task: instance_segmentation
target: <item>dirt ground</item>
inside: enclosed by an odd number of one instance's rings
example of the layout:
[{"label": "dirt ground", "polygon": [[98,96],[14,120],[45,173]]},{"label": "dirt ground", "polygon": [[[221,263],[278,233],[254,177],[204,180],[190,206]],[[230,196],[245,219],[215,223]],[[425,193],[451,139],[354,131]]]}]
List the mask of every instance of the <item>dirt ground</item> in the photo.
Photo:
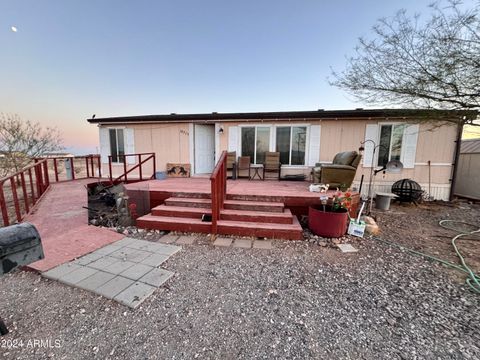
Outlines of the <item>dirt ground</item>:
[{"label": "dirt ground", "polygon": [[[463,274],[373,239],[352,240],[359,253],[343,254],[331,247],[323,247],[307,241],[276,241],[272,250],[224,248],[214,248],[205,236],[200,236],[193,245],[186,246],[163,265],[176,275],[135,310],[87,292],[44,279],[36,274],[18,271],[0,278],[1,315],[11,330],[10,334],[0,338],[0,357],[7,359],[39,359],[50,358],[73,359],[271,359],[480,359],[480,296],[468,290]],[[448,241],[455,233],[437,226],[441,219],[454,219],[480,225],[480,206],[463,202],[455,204],[394,205],[391,211],[375,214],[382,231],[380,237],[458,263]],[[458,243],[468,263],[479,272],[480,243],[469,240]],[[159,234],[142,233],[137,235],[155,241]]]}]

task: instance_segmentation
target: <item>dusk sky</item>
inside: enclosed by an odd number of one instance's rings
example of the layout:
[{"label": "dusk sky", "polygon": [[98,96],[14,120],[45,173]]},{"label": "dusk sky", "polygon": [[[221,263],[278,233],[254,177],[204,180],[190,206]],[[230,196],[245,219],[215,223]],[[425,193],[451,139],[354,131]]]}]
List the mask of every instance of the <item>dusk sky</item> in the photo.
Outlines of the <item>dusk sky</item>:
[{"label": "dusk sky", "polygon": [[98,117],[169,113],[280,111],[327,109],[350,109],[366,105],[354,102],[343,92],[330,86],[326,80],[332,69],[343,70],[346,56],[353,54],[358,36],[370,36],[372,27],[380,17],[393,15],[401,6],[412,14],[416,12],[428,13],[431,0],[377,1],[252,0],[230,1],[226,0],[182,1],[106,1],[0,0],[0,112],[17,114],[24,118],[60,128],[66,148],[77,153],[95,152],[98,145],[98,128],[85,122],[93,113]]}]

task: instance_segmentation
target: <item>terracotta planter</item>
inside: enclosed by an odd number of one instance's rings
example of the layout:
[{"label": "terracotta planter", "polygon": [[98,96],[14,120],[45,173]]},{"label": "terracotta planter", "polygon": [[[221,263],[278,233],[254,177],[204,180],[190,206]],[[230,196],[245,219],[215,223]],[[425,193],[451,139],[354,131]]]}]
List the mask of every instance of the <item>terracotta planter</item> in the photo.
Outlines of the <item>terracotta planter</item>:
[{"label": "terracotta planter", "polygon": [[324,237],[337,238],[343,236],[347,230],[348,220],[347,209],[340,209],[333,212],[331,206],[326,206],[324,213],[322,205],[309,206],[308,225],[309,229],[316,235]]}]

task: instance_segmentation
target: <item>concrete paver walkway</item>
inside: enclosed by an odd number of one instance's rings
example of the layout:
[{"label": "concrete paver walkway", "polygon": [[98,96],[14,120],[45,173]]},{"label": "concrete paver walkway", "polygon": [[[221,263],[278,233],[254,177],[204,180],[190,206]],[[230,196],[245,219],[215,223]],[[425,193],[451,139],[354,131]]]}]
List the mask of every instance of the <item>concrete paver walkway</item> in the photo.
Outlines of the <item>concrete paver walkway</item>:
[{"label": "concrete paver walkway", "polygon": [[60,265],[42,274],[46,278],[57,280],[68,285],[84,289],[117,301],[132,308],[136,308],[140,304],[159,287],[163,285],[174,273],[158,267],[171,256],[182,249],[181,247],[167,244],[149,242],[126,237],[119,241],[101,248],[74,261]]}]

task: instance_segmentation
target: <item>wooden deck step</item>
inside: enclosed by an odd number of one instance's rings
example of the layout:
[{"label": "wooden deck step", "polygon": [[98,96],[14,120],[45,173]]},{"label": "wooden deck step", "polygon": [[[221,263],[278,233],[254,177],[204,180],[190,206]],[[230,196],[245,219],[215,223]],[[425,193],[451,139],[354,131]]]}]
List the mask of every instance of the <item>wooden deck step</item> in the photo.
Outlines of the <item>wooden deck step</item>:
[{"label": "wooden deck step", "polygon": [[184,232],[203,233],[211,233],[211,222],[203,222],[199,219],[177,217],[161,216],[156,216],[148,214],[136,219],[138,228],[161,230],[178,231]]},{"label": "wooden deck step", "polygon": [[176,197],[171,197],[165,200],[165,205],[172,206],[183,207],[187,207],[194,208],[192,207],[203,208],[211,208],[211,200],[209,199],[198,198]]},{"label": "wooden deck step", "polygon": [[[225,200],[224,205],[225,209],[231,209],[251,211],[274,212],[282,213],[284,209],[284,204],[280,202],[264,202],[256,201],[234,200]],[[165,205],[170,206],[183,207],[187,207],[191,208],[195,207],[200,208],[211,208],[211,199],[193,198],[185,198],[171,197],[165,200]]]},{"label": "wooden deck step", "polygon": [[263,237],[274,239],[299,240],[303,239],[303,235],[302,228],[298,221],[297,217],[293,215],[293,224],[272,224],[253,222],[245,222],[222,220],[218,221],[218,233],[228,235]]},{"label": "wooden deck step", "polygon": [[234,200],[224,200],[224,208],[227,209],[243,210],[250,211],[271,212],[282,213],[284,210],[284,203],[276,202],[262,202],[256,201]]},{"label": "wooden deck step", "polygon": [[155,216],[169,216],[173,217],[194,218],[201,219],[202,215],[206,214],[211,215],[211,208],[192,207],[178,206],[160,205],[155,207],[151,210],[151,214]]},{"label": "wooden deck step", "polygon": [[283,213],[277,212],[267,212],[253,211],[243,210],[227,209],[223,209],[220,213],[221,220],[226,220],[246,222],[278,223],[279,224],[292,224],[293,222],[291,211],[289,209],[285,209]]}]

